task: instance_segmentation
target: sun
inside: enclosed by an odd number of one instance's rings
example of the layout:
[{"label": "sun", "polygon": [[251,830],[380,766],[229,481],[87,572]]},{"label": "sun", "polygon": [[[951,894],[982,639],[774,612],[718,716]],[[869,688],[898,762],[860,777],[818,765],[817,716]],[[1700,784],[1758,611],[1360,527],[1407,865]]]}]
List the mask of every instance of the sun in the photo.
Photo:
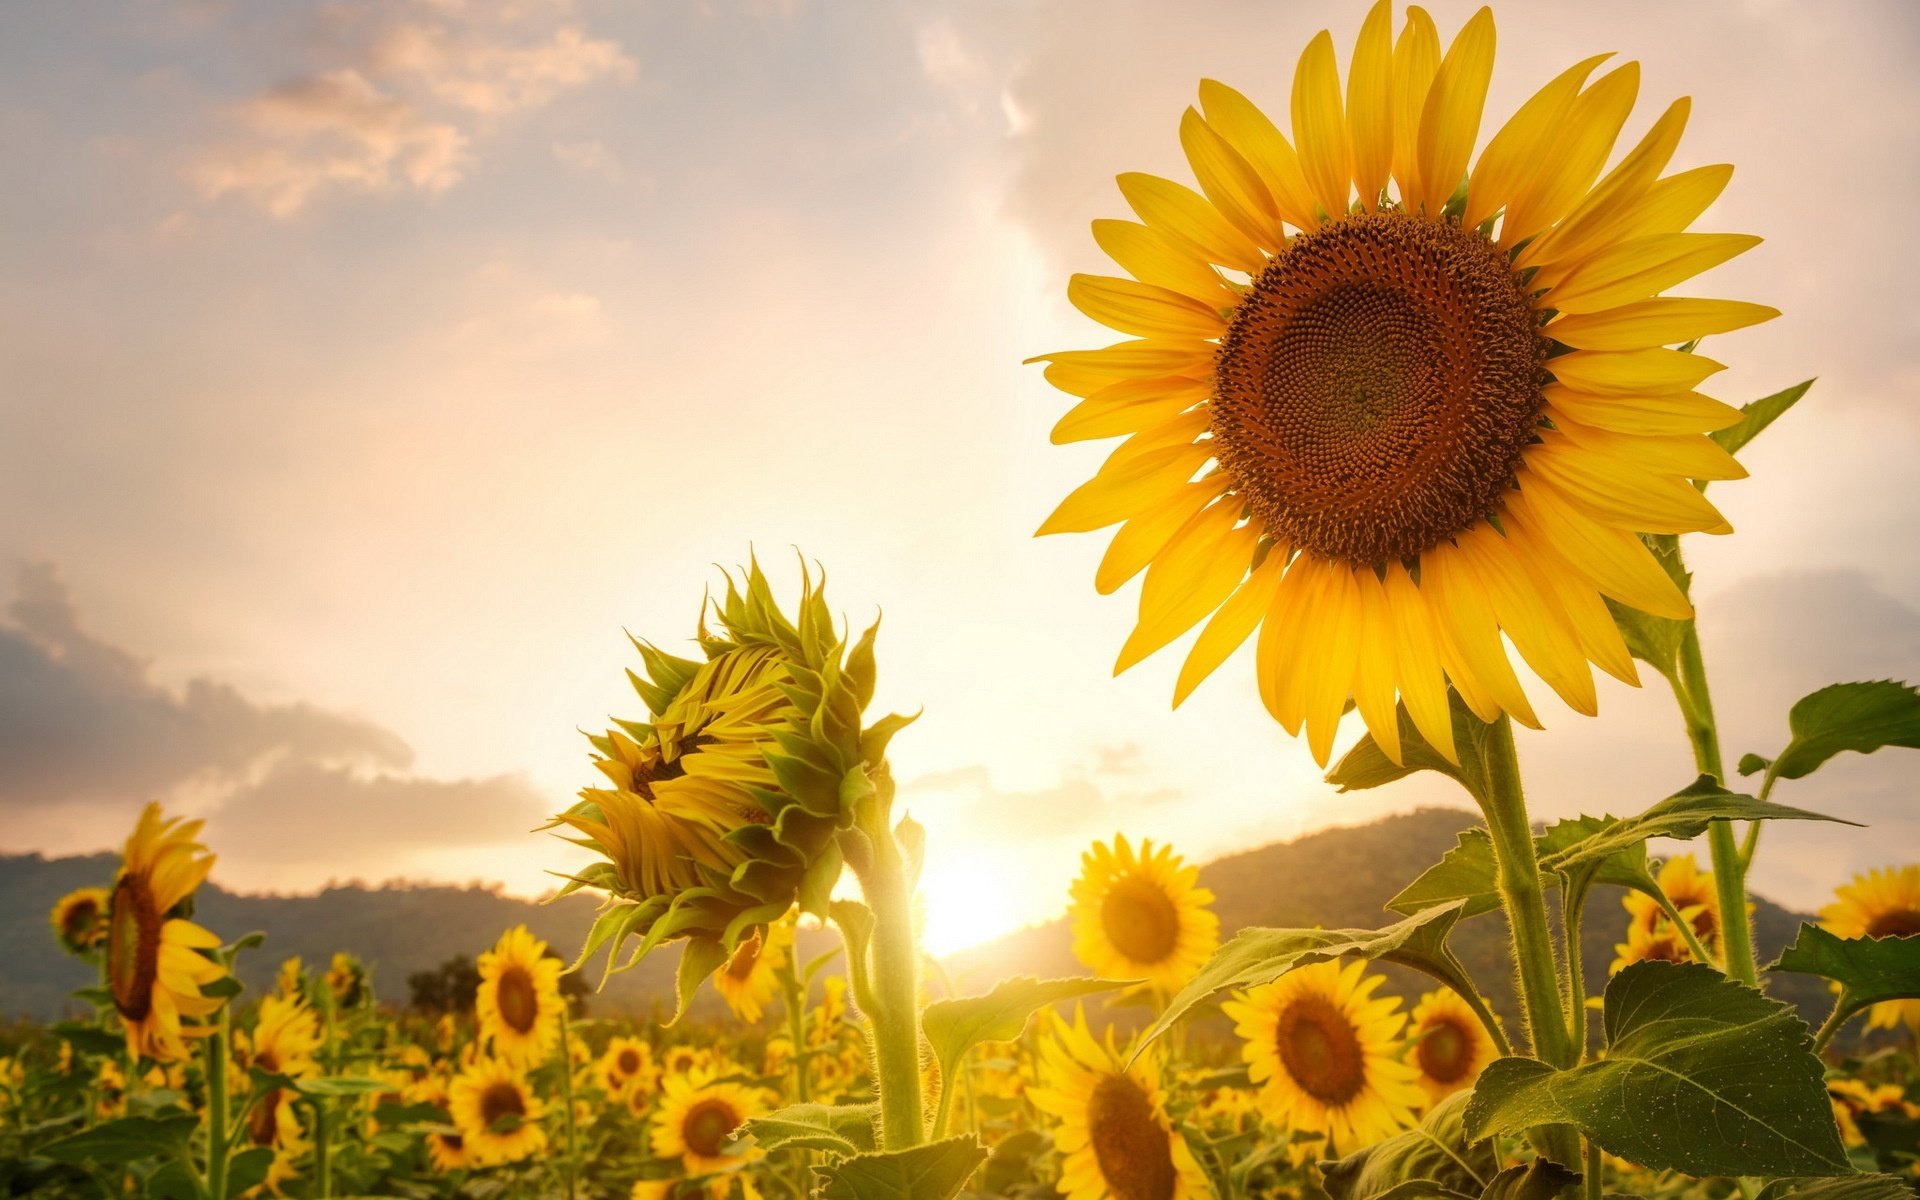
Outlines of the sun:
[{"label": "sun", "polygon": [[994,939],[1026,924],[1024,900],[1029,889],[1026,878],[1010,877],[1004,862],[997,862],[986,853],[944,853],[934,847],[920,884],[925,907],[925,924],[922,940],[927,951],[938,958]]}]

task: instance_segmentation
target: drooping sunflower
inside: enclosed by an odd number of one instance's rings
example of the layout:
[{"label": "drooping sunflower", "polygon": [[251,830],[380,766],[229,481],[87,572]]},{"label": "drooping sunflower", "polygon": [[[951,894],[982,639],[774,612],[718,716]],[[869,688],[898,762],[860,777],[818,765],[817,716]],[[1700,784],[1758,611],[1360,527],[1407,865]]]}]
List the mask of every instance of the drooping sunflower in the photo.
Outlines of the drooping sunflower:
[{"label": "drooping sunflower", "polygon": [[766,926],[764,930],[741,942],[725,964],[715,970],[712,977],[715,986],[735,1016],[748,1023],[756,1023],[778,988],[777,972],[788,963],[795,931],[789,921],[781,920]]},{"label": "drooping sunflower", "polygon": [[294,1093],[286,1089],[274,1089],[253,1103],[248,1113],[247,1124],[248,1137],[253,1146],[272,1148],[273,1157],[264,1180],[266,1188],[277,1196],[282,1194],[282,1185],[297,1175],[296,1161],[311,1149],[311,1140],[307,1138],[294,1105]]},{"label": "drooping sunflower", "polygon": [[263,999],[260,1005],[251,1040],[249,1064],[267,1071],[295,1078],[306,1078],[319,1073],[319,1066],[315,1057],[324,1043],[317,1016],[304,1001],[273,994]]},{"label": "drooping sunflower", "polygon": [[1370,997],[1385,977],[1366,975],[1364,960],[1342,966],[1337,960],[1295,968],[1276,981],[1241,993],[1221,1006],[1243,1040],[1242,1055],[1269,1118],[1298,1132],[1324,1132],[1340,1154],[1382,1139],[1413,1123],[1413,1112],[1427,1101],[1414,1068],[1400,1060],[1397,1037],[1406,1021],[1397,997]]},{"label": "drooping sunflower", "polygon": [[1072,1022],[1056,1017],[1053,1034],[1040,1047],[1040,1083],[1025,1093],[1037,1108],[1057,1120],[1053,1141],[1064,1158],[1058,1188],[1068,1200],[1190,1200],[1211,1196],[1211,1189],[1190,1148],[1167,1114],[1157,1050],[1151,1046],[1129,1066],[1108,1035],[1105,1045],[1093,1037],[1080,1010]]},{"label": "drooping sunflower", "polygon": [[[1913,937],[1920,934],[1920,864],[1881,868],[1855,875],[1849,883],[1836,888],[1836,901],[1820,910],[1820,925],[1841,938]],[[1869,1010],[1868,1028],[1893,1028],[1903,1024],[1920,1036],[1920,1000],[1897,1000],[1878,1003]]]},{"label": "drooping sunflower", "polygon": [[75,954],[87,954],[98,947],[106,935],[109,898],[106,888],[84,887],[70,892],[57,901],[51,912],[50,919],[57,938],[68,951]]},{"label": "drooping sunflower", "polygon": [[1143,979],[1162,994],[1171,994],[1190,980],[1219,946],[1219,921],[1210,908],[1213,892],[1197,885],[1198,870],[1166,846],[1143,840],[1137,854],[1125,835],[1117,835],[1111,845],[1095,842],[1082,856],[1082,870],[1071,889],[1074,955],[1093,972],[1114,979]]},{"label": "drooping sunflower", "polygon": [[332,995],[336,1008],[349,1009],[357,1007],[368,999],[367,975],[365,965],[350,953],[336,951],[331,958],[329,968],[325,974],[324,981]]},{"label": "drooping sunflower", "polygon": [[489,1041],[494,1056],[515,1067],[531,1068],[548,1060],[558,1043],[563,1002],[558,983],[563,964],[547,953],[547,944],[535,938],[522,924],[505,931],[494,947],[478,956],[479,983],[474,1010],[481,1038]]},{"label": "drooping sunflower", "polygon": [[163,818],[159,804],[148,803],[125,846],[123,860],[109,898],[105,971],[107,984],[124,1028],[130,1055],[168,1064],[187,1057],[185,1038],[207,1035],[208,1026],[186,1023],[213,1015],[224,1001],[203,995],[201,989],[228,974],[223,966],[201,951],[219,947],[219,937],[184,918],[170,915],[189,899],[211,870],[216,857],[194,840],[203,822]]},{"label": "drooping sunflower", "polygon": [[[1678,854],[1663,863],[1657,875],[1657,882],[1670,901],[1688,920],[1696,937],[1709,952],[1718,953],[1720,933],[1719,901],[1712,874],[1700,870],[1692,854]],[[1622,900],[1629,913],[1631,925],[1655,934],[1669,919],[1655,900],[1640,892],[1628,891]]]},{"label": "drooping sunflower", "polygon": [[729,1152],[729,1141],[743,1123],[767,1111],[763,1093],[738,1083],[714,1082],[708,1072],[696,1071],[691,1075],[674,1075],[666,1077],[651,1136],[651,1148],[656,1158],[679,1158],[688,1174],[707,1173],[753,1160],[760,1152],[752,1150]]},{"label": "drooping sunflower", "polygon": [[469,1162],[480,1167],[522,1160],[545,1149],[548,1140],[541,1122],[546,1104],[534,1095],[525,1074],[506,1062],[495,1058],[480,1058],[454,1078],[448,1090],[448,1110]]},{"label": "drooping sunflower", "polygon": [[1425,994],[1413,1011],[1407,1028],[1411,1049],[1408,1059],[1417,1072],[1417,1079],[1431,1102],[1473,1085],[1482,1070],[1499,1056],[1498,1048],[1472,1009],[1456,992],[1444,988]]},{"label": "drooping sunflower", "polygon": [[1200,190],[1141,173],[1118,177],[1136,221],[1096,221],[1094,238],[1130,277],[1075,275],[1067,296],[1084,314],[1134,340],[1045,356],[1049,382],[1080,400],[1054,429],[1053,440],[1127,439],[1041,526],[1041,534],[1119,527],[1095,578],[1105,593],[1145,570],[1137,625],[1116,662],[1123,670],[1206,620],[1177,678],[1177,704],[1257,629],[1258,690],[1270,714],[1325,762],[1350,699],[1385,753],[1400,760],[1396,695],[1425,739],[1452,757],[1447,683],[1481,719],[1538,724],[1502,640],[1578,712],[1596,711],[1590,663],[1632,684],[1638,674],[1602,598],[1670,618],[1690,615],[1689,602],[1636,535],[1731,531],[1692,481],[1737,478],[1745,471],[1706,434],[1736,422],[1737,410],[1694,390],[1722,364],[1673,347],[1778,315],[1764,305],[1661,294],[1758,243],[1756,237],[1686,231],[1728,182],[1730,167],[1709,166],[1664,175],[1690,111],[1681,99],[1605,171],[1639,88],[1638,64],[1626,63],[1588,82],[1607,55],[1587,58],[1549,81],[1473,157],[1494,58],[1494,20],[1483,7],[1444,52],[1430,16],[1413,6],[1397,39],[1389,0],[1365,17],[1343,90],[1330,34],[1312,39],[1292,80],[1292,141],[1243,94],[1209,79],[1179,133]]}]

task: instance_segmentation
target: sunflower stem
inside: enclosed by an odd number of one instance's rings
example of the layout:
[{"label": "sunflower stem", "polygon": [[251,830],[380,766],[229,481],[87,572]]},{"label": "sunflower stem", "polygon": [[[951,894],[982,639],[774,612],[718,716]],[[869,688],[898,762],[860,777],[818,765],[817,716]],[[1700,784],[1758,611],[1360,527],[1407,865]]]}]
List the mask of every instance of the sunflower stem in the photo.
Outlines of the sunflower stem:
[{"label": "sunflower stem", "polygon": [[[1709,824],[1709,846],[1720,913],[1721,941],[1727,974],[1739,981],[1755,987],[1758,983],[1745,885],[1745,867],[1730,821],[1718,820]],[[1696,622],[1689,619],[1685,624],[1674,687],[1683,714],[1698,769],[1724,784],[1726,776]]]},{"label": "sunflower stem", "polygon": [[1602,1200],[1604,1193],[1603,1163],[1601,1149],[1598,1144],[1588,1139],[1586,1145],[1584,1192],[1586,1200]]},{"label": "sunflower stem", "polygon": [[209,1147],[206,1174],[206,1188],[211,1200],[226,1200],[229,1141],[228,1116],[228,1057],[231,1022],[230,1005],[222,1004],[214,1032],[207,1040],[207,1074]]},{"label": "sunflower stem", "polygon": [[1586,1055],[1588,1040],[1586,1005],[1587,994],[1582,957],[1581,930],[1587,894],[1586,888],[1568,887],[1562,899],[1562,923],[1567,983],[1566,1012],[1574,1064],[1583,1061]]},{"label": "sunflower stem", "polygon": [[560,1023],[560,1054],[562,1074],[562,1095],[565,1106],[564,1126],[567,1142],[566,1173],[566,1193],[569,1200],[575,1200],[577,1195],[578,1149],[574,1108],[573,1079],[573,1066],[571,1050],[569,1001],[563,996],[561,1000]]},{"label": "sunflower stem", "polygon": [[1701,963],[1712,965],[1715,961],[1714,957],[1699,939],[1692,926],[1692,922],[1684,917],[1656,880],[1654,898],[1677,932],[1681,936],[1694,960]]},{"label": "sunflower stem", "polygon": [[871,1011],[867,1013],[880,1106],[883,1150],[905,1150],[925,1141],[919,1042],[918,986],[919,954],[913,927],[912,897],[906,859],[891,826],[892,784],[883,764],[872,771],[875,792],[863,806],[863,828],[873,847],[871,860],[856,871],[866,903],[873,915],[869,968],[865,973]]}]

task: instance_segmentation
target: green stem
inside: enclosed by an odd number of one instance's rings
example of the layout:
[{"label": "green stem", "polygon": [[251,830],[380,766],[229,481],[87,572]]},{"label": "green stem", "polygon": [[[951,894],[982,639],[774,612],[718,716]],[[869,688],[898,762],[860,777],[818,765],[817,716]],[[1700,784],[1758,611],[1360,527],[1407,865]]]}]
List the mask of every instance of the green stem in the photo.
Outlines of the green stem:
[{"label": "green stem", "polygon": [[560,1023],[560,1049],[563,1102],[565,1106],[564,1125],[567,1144],[566,1177],[568,1200],[575,1200],[577,1193],[578,1152],[573,1089],[573,1066],[570,1047],[570,1016],[567,1007],[570,1002],[563,996],[561,1000]]},{"label": "green stem", "polygon": [[[332,1195],[331,1146],[332,1129],[330,1100],[324,1096],[312,1096],[315,1127],[313,1146],[314,1162],[314,1197],[324,1200]],[[342,1058],[335,1017],[335,1005],[331,990],[324,981],[316,991],[317,1006],[321,1016],[326,1060],[331,1074],[338,1074]]]},{"label": "green stem", "polygon": [[1588,1140],[1586,1146],[1584,1193],[1586,1200],[1602,1200],[1604,1193],[1602,1169],[1603,1165],[1602,1152],[1598,1144]]},{"label": "green stem", "polygon": [[1587,894],[1585,887],[1569,887],[1562,899],[1563,944],[1566,961],[1567,1021],[1574,1062],[1578,1063],[1585,1058],[1588,1040],[1586,1006],[1587,992],[1584,980],[1582,956],[1581,926]]},{"label": "green stem", "polygon": [[[1753,987],[1758,985],[1745,885],[1745,867],[1730,821],[1720,820],[1710,823],[1708,837],[1720,915],[1721,937],[1728,975]],[[1724,783],[1726,776],[1696,622],[1686,621],[1674,685],[1683,713],[1698,769]]]},{"label": "green stem", "polygon": [[1837,1001],[1829,1017],[1815,1034],[1813,1042],[1813,1049],[1816,1055],[1820,1054],[1852,1016],[1858,1013],[1859,1007],[1848,1007],[1842,1002]]},{"label": "green stem", "polygon": [[1653,897],[1677,932],[1681,936],[1694,960],[1701,963],[1712,965],[1716,960],[1709,950],[1699,941],[1690,920],[1686,919],[1656,882]]},{"label": "green stem", "polygon": [[902,855],[889,828],[874,830],[875,860],[862,882],[864,896],[874,916],[867,983],[873,1006],[869,1020],[881,1109],[883,1147],[890,1151],[910,1148],[924,1141],[917,1002],[919,957],[912,926],[911,898]]},{"label": "green stem", "polygon": [[792,1065],[794,1094],[796,1103],[810,1102],[810,1078],[807,1039],[806,984],[795,970],[782,974],[785,985],[785,1001],[793,1059]]},{"label": "green stem", "polygon": [[228,1057],[231,1028],[230,1006],[222,1004],[214,1033],[207,1039],[207,1071],[209,1147],[205,1178],[207,1191],[212,1200],[226,1200],[229,1149]]}]

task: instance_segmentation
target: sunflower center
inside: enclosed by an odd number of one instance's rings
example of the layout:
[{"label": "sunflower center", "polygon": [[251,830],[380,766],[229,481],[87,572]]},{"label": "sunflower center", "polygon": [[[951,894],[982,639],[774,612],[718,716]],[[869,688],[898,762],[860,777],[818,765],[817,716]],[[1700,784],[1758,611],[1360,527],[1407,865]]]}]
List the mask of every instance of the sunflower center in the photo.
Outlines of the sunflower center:
[{"label": "sunflower center", "polygon": [[1148,879],[1128,877],[1114,882],[1102,900],[1101,923],[1108,940],[1126,958],[1142,964],[1158,963],[1172,955],[1178,943],[1179,914],[1165,890]]},{"label": "sunflower center", "polygon": [[1329,1001],[1319,996],[1302,996],[1290,1002],[1278,1017],[1276,1032],[1277,1048],[1282,1064],[1301,1089],[1323,1103],[1338,1106],[1360,1093],[1365,1081],[1363,1051],[1356,1032],[1347,1017]]},{"label": "sunflower center", "polygon": [[531,975],[523,965],[515,964],[507,967],[499,977],[496,987],[498,1007],[502,1021],[509,1027],[521,1034],[529,1033],[535,1025],[539,1012],[539,1002]]},{"label": "sunflower center", "polygon": [[85,898],[72,903],[64,914],[63,929],[69,940],[78,942],[85,939],[91,934],[93,926],[99,915],[97,902],[91,898]]},{"label": "sunflower center", "polygon": [[1175,1193],[1177,1180],[1168,1133],[1158,1121],[1150,1097],[1140,1085],[1127,1075],[1108,1074],[1095,1086],[1087,1105],[1088,1136],[1103,1178],[1115,1200],[1171,1200]]},{"label": "sunflower center", "polygon": [[1295,239],[1271,259],[1240,303],[1218,353],[1211,423],[1218,458],[1254,515],[1290,544],[1355,566],[1412,558],[1490,515],[1510,485],[1538,421],[1546,346],[1535,310],[1503,255],[1486,239],[1455,224],[1394,211],[1348,215]]},{"label": "sunflower center", "polygon": [[140,1022],[151,1012],[157,973],[162,919],[145,879],[129,874],[118,881],[110,899],[107,956],[108,981],[116,1009],[125,1021]]},{"label": "sunflower center", "polygon": [[1920,911],[1902,908],[1887,911],[1876,916],[1867,926],[1866,935],[1873,938],[1890,937],[1905,937],[1920,934]]},{"label": "sunflower center", "polygon": [[638,1052],[629,1047],[622,1050],[616,1060],[616,1065],[618,1073],[623,1076],[631,1076],[638,1073],[641,1064]]},{"label": "sunflower center", "polygon": [[718,1157],[722,1152],[728,1138],[741,1122],[741,1117],[731,1104],[721,1099],[713,1098],[699,1101],[689,1109],[682,1121],[683,1139],[689,1151],[701,1157]]},{"label": "sunflower center", "polygon": [[1416,1057],[1419,1068],[1428,1078],[1442,1084],[1449,1084],[1462,1080],[1471,1065],[1473,1040],[1471,1034],[1454,1021],[1443,1019],[1429,1028],[1418,1043]]},{"label": "sunflower center", "polygon": [[757,934],[740,944],[729,960],[726,973],[735,980],[744,980],[750,977],[758,961],[762,943],[761,936]]},{"label": "sunflower center", "polygon": [[512,1118],[514,1127],[527,1116],[525,1097],[516,1083],[502,1080],[488,1085],[481,1095],[479,1105],[482,1124],[491,1130],[499,1120]]},{"label": "sunflower center", "polygon": [[255,1146],[273,1145],[278,1134],[277,1113],[281,1092],[276,1089],[271,1091],[256,1104],[249,1118],[249,1137]]}]

